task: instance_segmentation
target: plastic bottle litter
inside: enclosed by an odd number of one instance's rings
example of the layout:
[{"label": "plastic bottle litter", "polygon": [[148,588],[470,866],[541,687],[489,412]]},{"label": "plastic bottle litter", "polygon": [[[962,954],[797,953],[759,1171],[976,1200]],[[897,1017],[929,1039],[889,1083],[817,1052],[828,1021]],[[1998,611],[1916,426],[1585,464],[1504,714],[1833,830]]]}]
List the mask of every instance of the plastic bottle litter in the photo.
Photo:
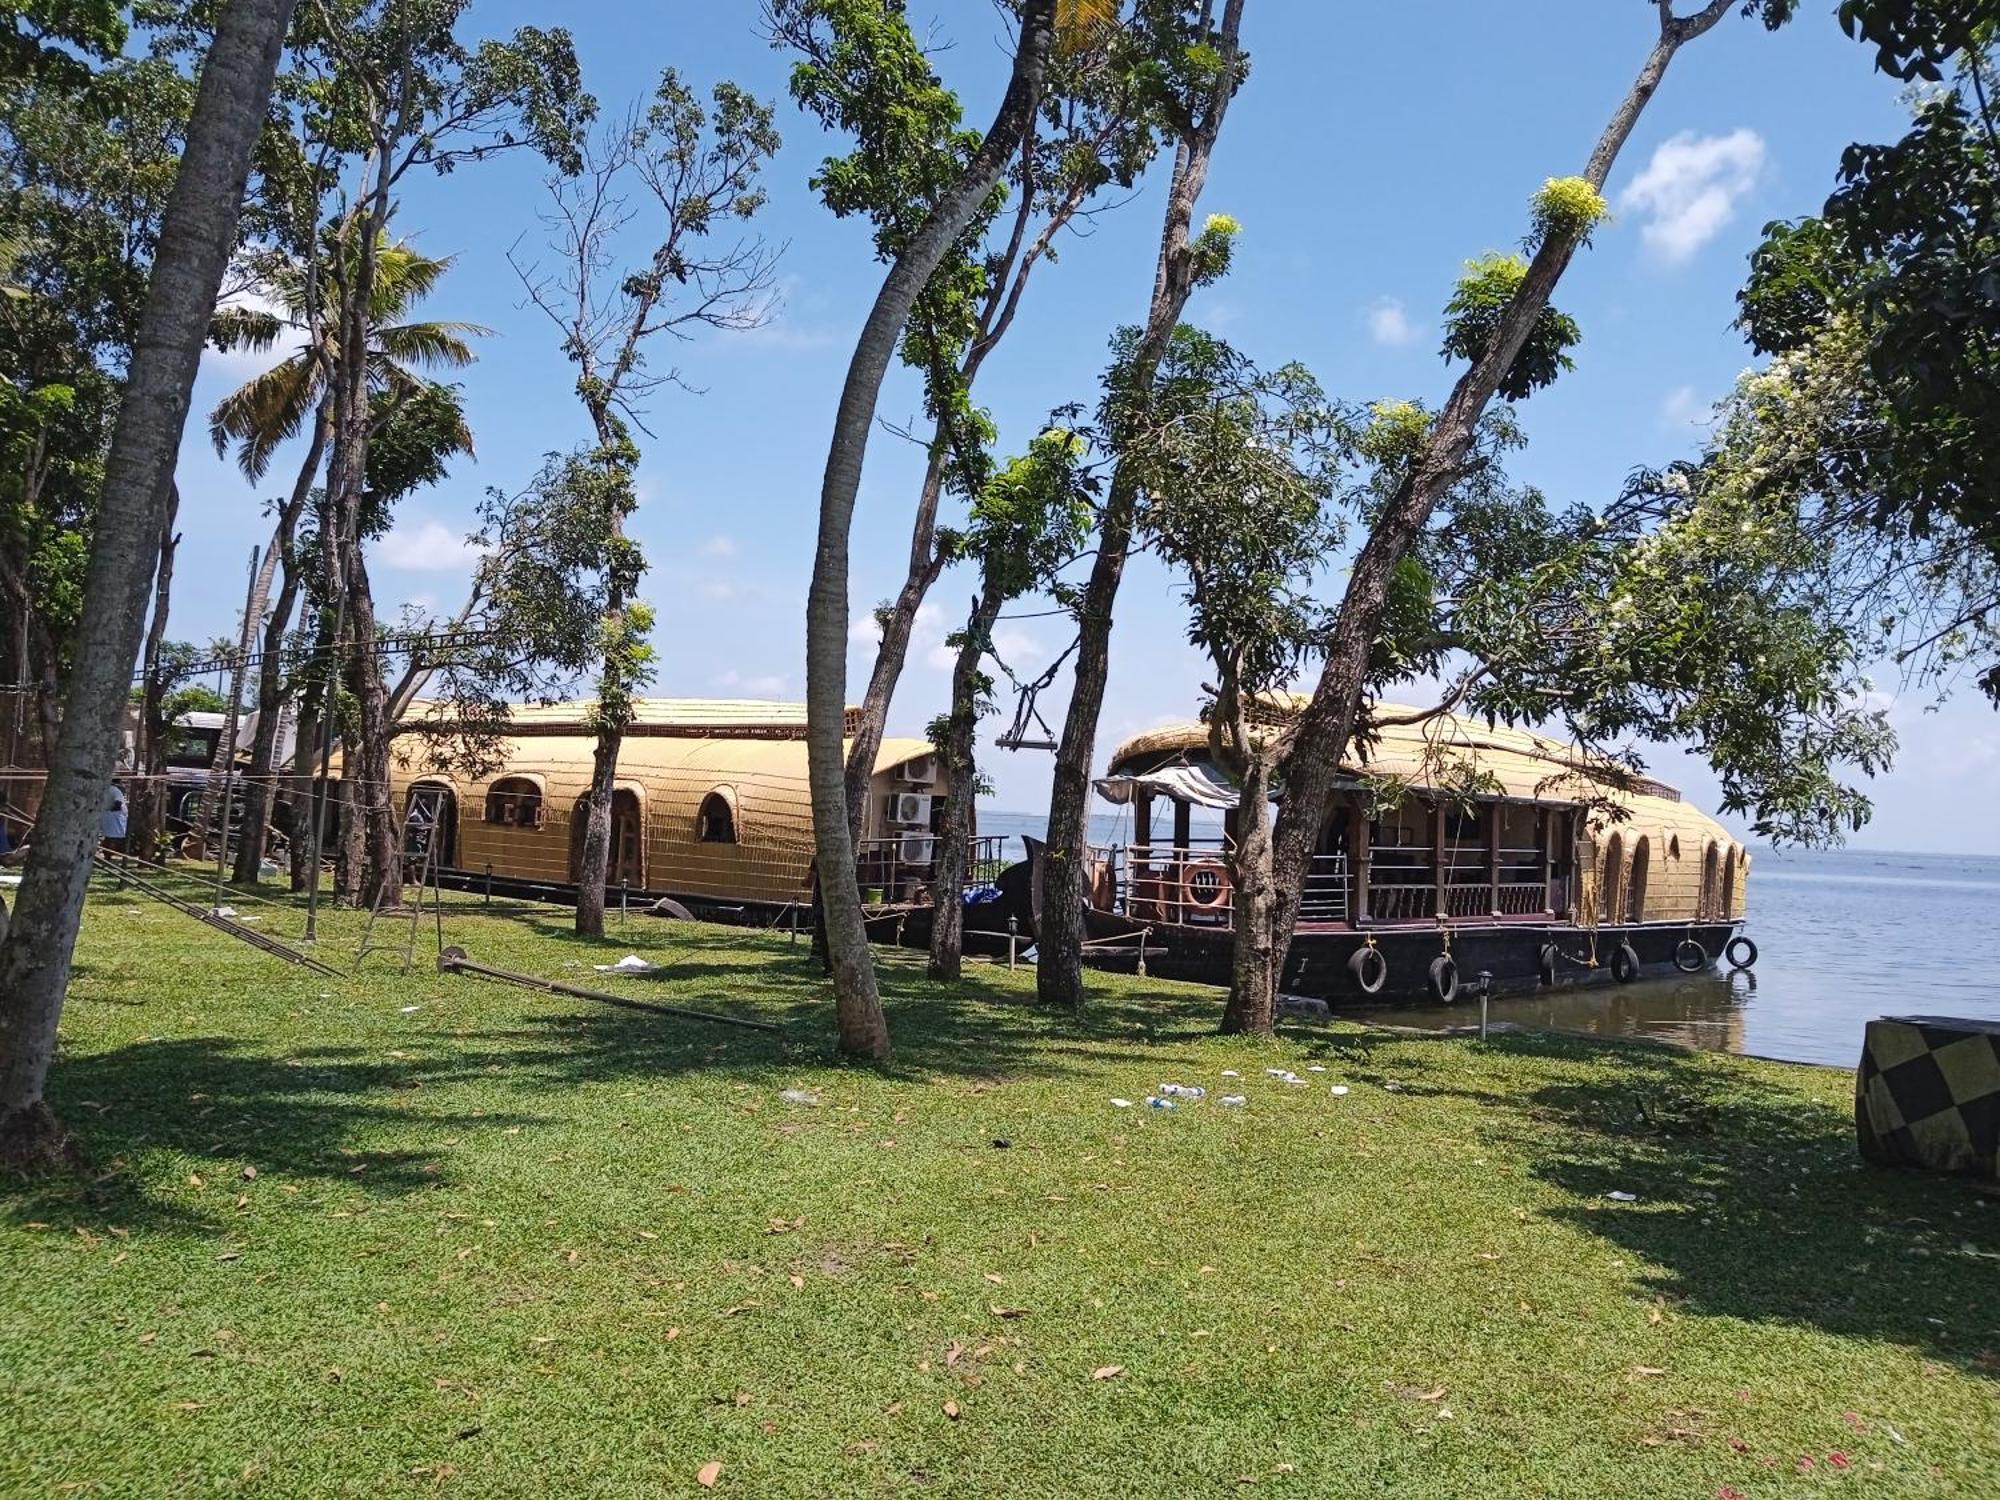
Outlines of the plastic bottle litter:
[{"label": "plastic bottle litter", "polygon": [[1172,1110],[1178,1107],[1176,1100],[1157,1096],[1147,1099],[1148,1107],[1158,1110]]},{"label": "plastic bottle litter", "polygon": [[1112,1097],[1109,1102],[1114,1107],[1123,1109],[1133,1107],[1133,1101],[1125,1098]]},{"label": "plastic bottle litter", "polygon": [[795,1089],[787,1089],[778,1096],[783,1102],[810,1107],[817,1107],[821,1104],[820,1096],[814,1092]]},{"label": "plastic bottle litter", "polygon": [[1322,1065],[1309,1065],[1307,1071],[1314,1073],[1323,1073],[1327,1071],[1326,1067]]},{"label": "plastic bottle litter", "polygon": [[1306,1081],[1290,1070],[1273,1068],[1267,1068],[1265,1071],[1268,1076],[1290,1084],[1301,1084]]},{"label": "plastic bottle litter", "polygon": [[1204,1087],[1165,1082],[1157,1086],[1157,1094],[1168,1097],[1194,1099],[1201,1099],[1207,1095]]},{"label": "plastic bottle litter", "polygon": [[1236,1078],[1241,1076],[1240,1071],[1233,1069],[1223,1069],[1220,1076],[1230,1078]]},{"label": "plastic bottle litter", "polygon": [[415,1013],[422,1008],[418,1005],[408,1005],[400,1008],[400,1013],[405,1014],[410,1014]]},{"label": "plastic bottle litter", "polygon": [[1349,1086],[1336,1084],[1330,1087],[1330,1094],[1337,1097],[1347,1095],[1350,1091]]},{"label": "plastic bottle litter", "polygon": [[1218,1100],[1219,1104],[1226,1107],[1241,1107],[1247,1104],[1247,1095],[1222,1095]]},{"label": "plastic bottle litter", "polygon": [[1637,1195],[1621,1190],[1611,1190],[1604,1195],[1609,1200],[1619,1202],[1637,1202]]}]

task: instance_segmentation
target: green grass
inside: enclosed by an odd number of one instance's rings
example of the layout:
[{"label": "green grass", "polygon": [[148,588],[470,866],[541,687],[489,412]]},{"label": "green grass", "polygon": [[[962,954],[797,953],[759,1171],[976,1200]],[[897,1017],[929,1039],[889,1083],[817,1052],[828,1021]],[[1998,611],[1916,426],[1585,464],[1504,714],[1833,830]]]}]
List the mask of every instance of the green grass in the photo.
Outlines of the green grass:
[{"label": "green grass", "polygon": [[[632,1496],[695,1494],[704,1463],[724,1465],[714,1493],[754,1496],[1206,1494],[1621,1497],[1992,1495],[2000,1490],[2000,1211],[1960,1184],[1862,1168],[1852,1150],[1849,1081],[1839,1073],[1543,1036],[1443,1042],[1319,1025],[1263,1046],[1213,1037],[1214,992],[1100,977],[1082,1022],[1030,1007],[1031,975],[978,966],[956,990],[926,984],[914,954],[884,961],[898,1063],[882,1072],[834,1062],[826,987],[785,938],[636,918],[603,946],[572,939],[559,912],[449,913],[449,939],[497,964],[786,1023],[782,1038],[695,1024],[429,972],[325,982],[134,898],[93,898],[51,1094],[99,1165],[93,1181],[0,1195],[0,1494]],[[1207,1086],[1210,1100],[1169,1114],[1110,1107],[1170,1079]],[[582,966],[636,950],[673,966],[666,977],[603,980]],[[328,949],[351,954],[359,921],[339,913]],[[819,1108],[782,1103],[788,1088],[818,1091]]]}]

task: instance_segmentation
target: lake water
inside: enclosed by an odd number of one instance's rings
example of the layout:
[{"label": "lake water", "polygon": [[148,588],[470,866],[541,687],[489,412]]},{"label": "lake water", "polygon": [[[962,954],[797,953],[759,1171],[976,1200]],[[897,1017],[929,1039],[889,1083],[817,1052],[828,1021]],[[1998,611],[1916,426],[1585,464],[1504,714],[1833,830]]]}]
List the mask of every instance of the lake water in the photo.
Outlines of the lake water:
[{"label": "lake water", "polygon": [[[1942,1014],[2000,1020],[2000,856],[1955,856],[1851,850],[1758,851],[1749,877],[1747,931],[1761,951],[1754,971],[1646,981],[1491,1002],[1492,1019],[1606,1034],[1651,1036],[1692,1046],[1849,1067],[1858,1059],[1866,1020],[1885,1014]],[[1400,1024],[1463,1025],[1469,1019],[1466,1005],[1369,1011],[1368,1017]],[[1040,833],[1041,817],[981,810],[982,833]],[[1093,836],[1107,841],[1128,836],[1114,815],[1093,820]]]}]

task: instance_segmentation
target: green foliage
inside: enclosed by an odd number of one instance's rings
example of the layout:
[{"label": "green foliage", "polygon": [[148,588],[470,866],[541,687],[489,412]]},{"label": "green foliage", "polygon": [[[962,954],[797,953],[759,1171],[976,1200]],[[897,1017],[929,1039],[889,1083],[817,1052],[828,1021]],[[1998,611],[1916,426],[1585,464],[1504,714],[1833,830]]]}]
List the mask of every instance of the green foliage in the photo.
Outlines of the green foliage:
[{"label": "green foliage", "polygon": [[1610,218],[1609,205],[1602,195],[1583,177],[1549,178],[1533,197],[1531,206],[1532,224],[1529,246],[1534,250],[1551,241],[1587,247],[1596,226]]},{"label": "green foliage", "polygon": [[1241,232],[1240,222],[1228,215],[1210,214],[1202,230],[1189,247],[1189,253],[1193,283],[1197,287],[1209,285],[1226,274],[1230,265],[1236,238]]},{"label": "green foliage", "polygon": [[1346,422],[1303,367],[1292,364],[1267,373],[1213,335],[1184,325],[1175,331],[1142,417],[1117,423],[1119,462],[1131,466],[1145,495],[1138,522],[1153,548],[1185,577],[1190,641],[1207,650],[1219,674],[1224,718],[1233,719],[1250,697],[1282,687],[1290,680],[1324,621],[1310,594],[1312,579],[1338,534],[1324,510],[1335,491]]},{"label": "green foliage", "polygon": [[[1441,353],[1448,360],[1478,361],[1491,346],[1526,279],[1528,264],[1522,256],[1490,253],[1467,263],[1466,269],[1445,309],[1446,335]],[[1519,354],[1499,383],[1499,394],[1508,401],[1523,400],[1574,366],[1567,351],[1581,340],[1581,331],[1574,319],[1551,306],[1542,308]]]},{"label": "green foliage", "polygon": [[[1933,79],[1941,84],[1916,98],[1911,128],[1892,144],[1852,144],[1841,157],[1838,185],[1816,218],[1768,226],[1741,298],[1744,325],[1759,350],[1822,372],[1841,370],[1846,416],[1816,422],[1827,479],[1888,538],[1934,539],[1983,552],[1990,566],[2000,560],[2000,289],[2000,151],[1995,116],[1996,8],[1919,0],[1843,5],[1843,24],[1879,48],[1878,64],[1897,76]],[[1999,616],[2000,598],[1967,595],[1957,627],[1977,635]],[[2000,701],[2000,652],[1994,653],[1982,682]]]},{"label": "green foliage", "polygon": [[988,482],[972,506],[964,538],[965,552],[979,561],[986,587],[1004,601],[1047,586],[1081,548],[1092,524],[1095,480],[1084,465],[1089,446],[1084,438],[1062,426],[1051,426],[1035,437],[1026,453],[1007,462]]}]

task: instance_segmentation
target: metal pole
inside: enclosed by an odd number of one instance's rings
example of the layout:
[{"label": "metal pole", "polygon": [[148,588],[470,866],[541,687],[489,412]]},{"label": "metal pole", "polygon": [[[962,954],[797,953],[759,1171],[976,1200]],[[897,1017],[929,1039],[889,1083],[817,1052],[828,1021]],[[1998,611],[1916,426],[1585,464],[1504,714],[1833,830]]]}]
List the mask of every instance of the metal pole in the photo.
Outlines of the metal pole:
[{"label": "metal pole", "polygon": [[1018,933],[1018,920],[1017,916],[1009,915],[1008,920],[1008,968],[1012,971],[1016,966],[1016,952]]},{"label": "metal pole", "polygon": [[228,856],[230,816],[233,806],[233,776],[235,751],[239,731],[244,670],[257,621],[251,618],[256,605],[260,548],[253,545],[250,555],[248,584],[231,684],[222,754],[223,784],[214,905],[220,907]]}]

